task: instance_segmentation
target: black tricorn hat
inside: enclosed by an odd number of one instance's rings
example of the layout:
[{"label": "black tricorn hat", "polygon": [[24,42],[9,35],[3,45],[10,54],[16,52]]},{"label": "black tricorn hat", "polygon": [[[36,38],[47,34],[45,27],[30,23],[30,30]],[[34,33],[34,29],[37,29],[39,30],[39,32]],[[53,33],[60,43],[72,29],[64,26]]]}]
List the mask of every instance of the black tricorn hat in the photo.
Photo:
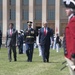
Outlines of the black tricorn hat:
[{"label": "black tricorn hat", "polygon": [[66,8],[70,8],[75,9],[75,0],[63,0],[63,2]]}]

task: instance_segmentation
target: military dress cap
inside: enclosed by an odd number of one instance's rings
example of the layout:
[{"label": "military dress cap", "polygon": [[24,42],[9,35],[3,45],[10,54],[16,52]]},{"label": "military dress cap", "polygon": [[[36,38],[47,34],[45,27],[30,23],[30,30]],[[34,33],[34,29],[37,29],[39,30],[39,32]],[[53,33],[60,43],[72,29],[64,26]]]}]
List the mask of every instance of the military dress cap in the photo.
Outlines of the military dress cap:
[{"label": "military dress cap", "polygon": [[32,21],[27,21],[28,25],[32,25]]},{"label": "military dress cap", "polygon": [[63,2],[66,8],[70,8],[75,9],[75,0],[63,0]]},{"label": "military dress cap", "polygon": [[27,23],[32,23],[32,21],[27,21]]},{"label": "military dress cap", "polygon": [[25,31],[21,30],[19,31],[22,33]]}]

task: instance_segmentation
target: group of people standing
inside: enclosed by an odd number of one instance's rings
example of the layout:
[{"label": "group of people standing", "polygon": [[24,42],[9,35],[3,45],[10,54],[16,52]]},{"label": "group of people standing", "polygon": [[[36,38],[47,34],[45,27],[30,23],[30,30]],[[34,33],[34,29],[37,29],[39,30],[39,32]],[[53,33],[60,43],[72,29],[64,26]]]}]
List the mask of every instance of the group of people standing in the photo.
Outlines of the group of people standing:
[{"label": "group of people standing", "polygon": [[[13,28],[13,23],[10,23],[9,25],[9,29],[7,31],[6,42],[6,46],[8,49],[8,56],[10,63],[12,60],[11,53],[13,50],[14,61],[17,61],[17,59],[16,46],[18,46],[19,52],[19,54],[23,54],[23,43],[25,43],[26,49],[25,47],[26,51],[25,49],[27,57],[27,62],[32,62],[33,55],[34,49],[34,44],[36,41],[37,31],[36,30],[32,28],[32,23],[33,22],[29,21],[26,23],[28,24],[28,28],[23,32],[23,31],[18,32],[17,30]],[[39,38],[38,37],[39,42],[38,40],[38,45],[40,45],[41,51],[41,55],[43,59],[43,62],[49,62],[49,57],[50,51],[49,53],[51,41],[51,39],[49,38],[53,37],[53,29],[52,29],[47,26],[47,22],[45,22],[44,24],[43,22],[43,27],[41,28],[40,29],[38,34]]]}]

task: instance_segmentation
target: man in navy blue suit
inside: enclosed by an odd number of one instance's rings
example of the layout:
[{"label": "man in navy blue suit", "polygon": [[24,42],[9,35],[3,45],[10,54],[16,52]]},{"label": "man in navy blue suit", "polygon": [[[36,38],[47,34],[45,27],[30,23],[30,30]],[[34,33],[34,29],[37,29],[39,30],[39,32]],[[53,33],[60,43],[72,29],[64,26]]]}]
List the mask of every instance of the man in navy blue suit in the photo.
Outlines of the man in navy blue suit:
[{"label": "man in navy blue suit", "polygon": [[53,30],[48,27],[47,28],[47,23],[43,23],[43,26],[45,26],[40,29],[39,38],[39,43],[41,47],[42,51],[43,62],[49,62],[49,53],[51,41],[50,38],[51,37],[53,36]]}]

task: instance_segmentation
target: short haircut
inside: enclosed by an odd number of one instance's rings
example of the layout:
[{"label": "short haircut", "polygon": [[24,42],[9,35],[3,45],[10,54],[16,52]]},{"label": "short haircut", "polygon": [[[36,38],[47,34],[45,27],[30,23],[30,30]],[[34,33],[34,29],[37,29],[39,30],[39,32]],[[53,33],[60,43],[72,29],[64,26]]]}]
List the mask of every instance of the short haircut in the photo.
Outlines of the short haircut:
[{"label": "short haircut", "polygon": [[14,26],[14,24],[12,23],[10,23],[9,26],[11,25]]}]

